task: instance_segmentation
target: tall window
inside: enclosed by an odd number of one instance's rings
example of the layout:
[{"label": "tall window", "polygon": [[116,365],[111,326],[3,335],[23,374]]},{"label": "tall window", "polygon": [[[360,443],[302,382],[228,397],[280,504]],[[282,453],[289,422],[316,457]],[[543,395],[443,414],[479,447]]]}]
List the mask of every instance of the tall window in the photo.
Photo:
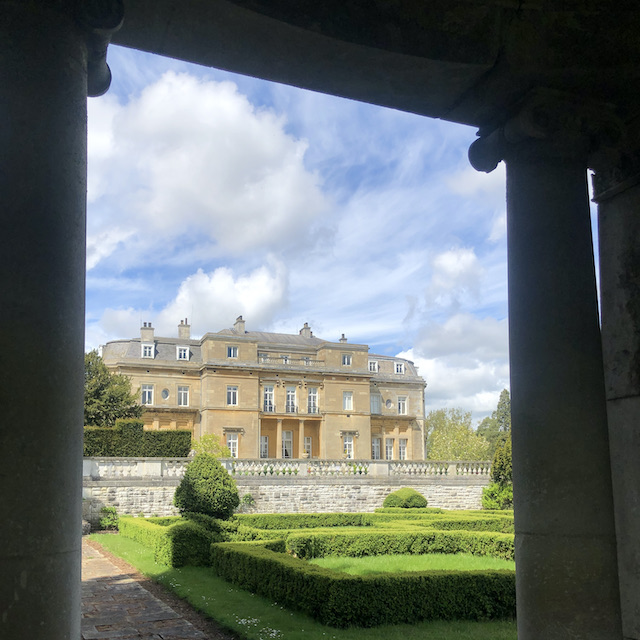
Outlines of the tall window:
[{"label": "tall window", "polygon": [[370,396],[370,413],[378,415],[382,413],[381,409],[382,403],[382,399],[380,393],[372,393]]},{"label": "tall window", "polygon": [[308,390],[308,414],[318,414],[318,389],[310,387]]},{"label": "tall window", "polygon": [[385,459],[388,460],[393,460],[393,448],[394,442],[392,438],[386,438],[385,441]]},{"label": "tall window", "polygon": [[238,402],[238,386],[227,386],[227,405],[232,406],[237,406]]},{"label": "tall window", "polygon": [[343,391],[343,410],[348,411],[353,411],[353,391]]},{"label": "tall window", "polygon": [[407,397],[403,396],[399,396],[398,399],[398,414],[401,415],[406,415],[407,413]]},{"label": "tall window", "polygon": [[296,387],[286,387],[286,407],[285,409],[287,413],[297,413],[296,402]]},{"label": "tall window", "polygon": [[177,349],[177,359],[180,360],[189,360],[189,349],[188,347],[184,347],[178,346]]},{"label": "tall window", "polygon": [[154,358],[154,344],[143,343],[141,346],[141,356],[144,358]]},{"label": "tall window", "polygon": [[311,358],[307,356],[305,356],[302,358],[302,362],[305,366],[309,366],[311,363]]},{"label": "tall window", "polygon": [[282,431],[282,458],[291,458],[293,449],[293,432],[289,430]]},{"label": "tall window", "polygon": [[269,458],[269,436],[260,436],[260,458]]},{"label": "tall window", "polygon": [[154,389],[153,385],[143,384],[141,386],[142,402],[141,400],[142,405],[153,405],[153,389]]},{"label": "tall window", "polygon": [[352,435],[343,435],[343,449],[344,457],[348,459],[354,459],[354,444]]},{"label": "tall window", "polygon": [[238,347],[236,346],[227,346],[227,358],[238,358]]},{"label": "tall window", "polygon": [[381,438],[375,436],[372,440],[372,460],[379,460],[381,457]]},{"label": "tall window", "polygon": [[270,385],[264,386],[264,412],[275,412],[274,397],[274,387]]},{"label": "tall window", "polygon": [[310,436],[305,436],[304,439],[304,450],[308,457],[311,458],[312,454],[312,437]]},{"label": "tall window", "polygon": [[342,353],[342,365],[345,366],[351,366],[352,362],[352,358],[351,354]]},{"label": "tall window", "polygon": [[290,362],[290,356],[288,355],[281,355],[282,363],[285,364],[289,364]]},{"label": "tall window", "polygon": [[369,366],[369,372],[373,372],[374,373],[378,372],[378,363],[379,362],[370,360],[368,364]]},{"label": "tall window", "polygon": [[183,386],[178,386],[178,406],[185,406],[185,407],[189,405],[189,387]]},{"label": "tall window", "polygon": [[405,364],[402,362],[396,362],[395,365],[395,373],[398,374],[404,374],[405,372]]},{"label": "tall window", "polygon": [[398,456],[399,460],[406,460],[407,458],[407,439],[399,439],[398,444]]},{"label": "tall window", "polygon": [[238,458],[238,433],[228,433],[226,442],[229,449],[231,453],[231,458]]}]

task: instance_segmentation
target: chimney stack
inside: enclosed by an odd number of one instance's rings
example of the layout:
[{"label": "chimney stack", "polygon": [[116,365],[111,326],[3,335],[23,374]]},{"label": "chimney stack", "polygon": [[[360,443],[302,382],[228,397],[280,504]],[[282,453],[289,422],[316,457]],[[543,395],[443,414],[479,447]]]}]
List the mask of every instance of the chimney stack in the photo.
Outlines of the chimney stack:
[{"label": "chimney stack", "polygon": [[308,323],[305,322],[303,327],[299,332],[300,335],[306,338],[311,338],[312,336],[312,332],[308,324]]},{"label": "chimney stack", "polygon": [[181,340],[190,340],[190,326],[186,317],[184,320],[181,320],[178,326],[178,338]]},{"label": "chimney stack", "polygon": [[340,343],[347,343],[347,337],[346,339],[344,332],[341,336],[341,338],[339,340]]},{"label": "chimney stack", "polygon": [[140,332],[141,338],[141,342],[154,342],[154,329],[151,322],[144,322],[141,328]]},{"label": "chimney stack", "polygon": [[235,332],[240,334],[243,335],[245,334],[245,322],[242,317],[243,316],[238,316],[234,324],[234,328]]}]

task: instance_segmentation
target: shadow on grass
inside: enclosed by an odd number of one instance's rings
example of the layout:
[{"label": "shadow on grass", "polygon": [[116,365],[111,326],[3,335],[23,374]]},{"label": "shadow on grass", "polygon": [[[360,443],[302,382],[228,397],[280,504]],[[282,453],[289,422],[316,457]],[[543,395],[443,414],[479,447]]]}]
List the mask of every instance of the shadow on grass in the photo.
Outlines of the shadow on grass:
[{"label": "shadow on grass", "polygon": [[177,569],[155,563],[152,550],[136,542],[118,535],[105,536],[97,534],[90,537],[111,553],[122,558],[142,573],[165,587],[187,602],[197,610],[246,640],[267,640],[272,639],[295,640],[516,640],[517,636],[515,622],[508,621],[488,622],[470,622],[466,621],[450,622],[437,621],[398,625],[387,625],[366,629],[360,628],[338,629],[320,624],[308,616],[288,609],[261,597],[240,589],[216,576],[210,568],[188,566]]}]

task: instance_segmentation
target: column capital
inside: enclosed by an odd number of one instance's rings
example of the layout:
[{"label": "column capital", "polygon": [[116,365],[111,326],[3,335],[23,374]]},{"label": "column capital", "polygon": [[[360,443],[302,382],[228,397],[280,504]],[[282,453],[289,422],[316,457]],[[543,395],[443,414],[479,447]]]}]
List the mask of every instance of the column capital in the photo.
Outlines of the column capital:
[{"label": "column capital", "polygon": [[609,149],[614,147],[622,137],[623,126],[609,105],[585,101],[579,96],[542,88],[537,88],[528,93],[514,109],[503,124],[492,128],[486,127],[479,130],[479,138],[469,147],[469,161],[476,170],[489,173],[494,170],[500,161],[512,158],[560,158],[584,162],[585,169],[590,166],[592,158],[597,159]]}]

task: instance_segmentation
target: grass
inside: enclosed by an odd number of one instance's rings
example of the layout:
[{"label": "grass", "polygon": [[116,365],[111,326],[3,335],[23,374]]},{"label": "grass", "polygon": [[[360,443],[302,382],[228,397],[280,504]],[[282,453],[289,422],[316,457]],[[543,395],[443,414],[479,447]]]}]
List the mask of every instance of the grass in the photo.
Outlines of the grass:
[{"label": "grass", "polygon": [[460,571],[475,570],[515,570],[515,562],[486,556],[475,556],[468,554],[433,554],[421,555],[397,555],[354,557],[330,557],[313,559],[308,562],[334,570],[354,575],[366,575],[393,572],[409,572],[435,570],[456,570]]},{"label": "grass", "polygon": [[338,629],[322,625],[305,615],[289,610],[275,603],[237,588],[218,577],[209,568],[188,566],[176,569],[155,563],[152,550],[136,542],[118,535],[105,535],[95,534],[90,537],[113,554],[122,558],[143,574],[163,585],[188,602],[197,610],[212,618],[222,626],[236,633],[242,640],[268,640],[272,639],[291,640],[516,640],[517,636],[515,622],[424,622],[412,625],[381,626],[369,629]]}]

